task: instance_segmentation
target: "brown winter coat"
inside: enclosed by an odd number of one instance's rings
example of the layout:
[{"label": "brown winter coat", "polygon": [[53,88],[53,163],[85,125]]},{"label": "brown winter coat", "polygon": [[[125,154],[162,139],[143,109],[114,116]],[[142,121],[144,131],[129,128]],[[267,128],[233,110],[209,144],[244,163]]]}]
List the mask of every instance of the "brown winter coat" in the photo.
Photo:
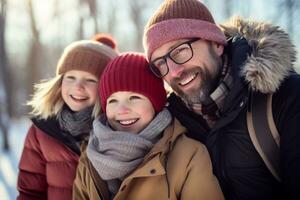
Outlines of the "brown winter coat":
[{"label": "brown winter coat", "polygon": [[34,125],[33,124],[30,128],[26,138],[19,166],[18,186],[19,193],[18,200],[48,199],[49,200],[68,200],[72,199],[72,186],[75,178],[79,155],[74,152],[60,141],[50,136]]},{"label": "brown winter coat", "polygon": [[[201,200],[219,200],[224,198],[217,180],[213,174],[210,158],[206,148],[203,144],[186,137],[184,133],[186,130],[176,119],[175,122],[166,129],[162,138],[145,157],[141,165],[128,176],[123,181],[119,190],[114,199],[119,200],[123,199],[130,200],[153,200],[158,199],[162,200],[166,199]],[[89,161],[85,152],[81,156],[78,167],[73,189],[73,200],[83,200],[87,199],[94,200],[109,200],[109,195],[106,183],[100,177],[96,172],[92,165]]]}]

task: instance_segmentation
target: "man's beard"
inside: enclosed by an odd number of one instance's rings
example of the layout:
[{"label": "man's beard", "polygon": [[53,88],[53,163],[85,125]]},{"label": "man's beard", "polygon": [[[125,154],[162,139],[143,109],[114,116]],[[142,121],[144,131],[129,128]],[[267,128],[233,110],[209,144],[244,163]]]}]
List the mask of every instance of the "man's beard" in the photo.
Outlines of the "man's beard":
[{"label": "man's beard", "polygon": [[177,86],[179,85],[172,85],[171,83],[171,86],[177,95],[180,96],[187,105],[200,104],[205,104],[205,103],[212,91],[216,86],[216,77],[205,67],[203,68],[198,68],[197,71],[199,77],[201,81],[198,85],[198,86],[194,88],[187,93],[185,93]]},{"label": "man's beard", "polygon": [[[220,57],[219,57],[213,52],[211,52],[212,66],[209,66],[205,65],[201,67],[195,67],[194,69],[186,73],[198,73],[198,75],[201,81],[199,82],[197,87],[194,88],[187,93],[185,93],[180,89],[176,83],[177,81],[173,84],[170,85],[175,92],[187,105],[202,104],[206,104],[207,100],[210,95],[217,87],[219,82],[219,78],[221,73],[222,63]],[[212,70],[207,70],[209,69],[214,69]]]}]

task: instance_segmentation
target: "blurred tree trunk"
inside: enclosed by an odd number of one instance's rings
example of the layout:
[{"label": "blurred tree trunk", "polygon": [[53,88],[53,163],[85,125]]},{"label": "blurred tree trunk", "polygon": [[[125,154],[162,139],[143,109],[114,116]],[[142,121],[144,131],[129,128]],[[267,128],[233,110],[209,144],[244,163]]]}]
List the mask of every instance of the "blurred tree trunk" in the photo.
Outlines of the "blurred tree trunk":
[{"label": "blurred tree trunk", "polygon": [[29,95],[33,94],[33,85],[40,79],[39,68],[44,66],[39,66],[41,63],[43,54],[42,51],[42,46],[40,40],[40,33],[37,27],[36,20],[34,13],[33,7],[32,0],[27,0],[28,5],[28,9],[30,20],[30,24],[32,35],[32,41],[30,45],[27,64],[27,71],[26,69],[27,75],[27,81],[26,85],[27,91],[27,95],[29,98]]},{"label": "blurred tree trunk", "polygon": [[84,20],[82,16],[79,16],[79,22],[78,27],[77,38],[78,40],[82,40],[84,37],[84,29],[83,31],[84,27]]},{"label": "blurred tree trunk", "polygon": [[223,6],[224,4],[224,13],[225,19],[230,18],[233,13],[233,7],[232,0],[225,0]]},{"label": "blurred tree trunk", "polygon": [[1,83],[3,87],[4,88],[0,88],[0,90],[4,89],[4,97],[0,99],[0,131],[2,132],[3,140],[3,146],[4,150],[8,150],[10,149],[9,145],[8,136],[8,129],[9,119],[12,115],[12,107],[13,109],[12,102],[12,87],[9,68],[8,65],[7,55],[5,45],[6,12],[6,8],[7,3],[6,0],[1,0],[0,3],[0,37],[0,73]]},{"label": "blurred tree trunk", "polygon": [[[79,20],[78,33],[77,38],[80,40],[85,38],[84,33],[84,23],[86,19],[91,18],[92,18],[94,25],[94,33],[96,33],[99,31],[98,22],[97,4],[97,0],[79,0],[79,9],[78,7],[79,13]],[[84,7],[84,6],[88,6],[89,12],[89,16],[82,16],[80,9]]]},{"label": "blurred tree trunk", "polygon": [[288,32],[291,36],[294,35],[294,19],[298,19],[300,17],[295,17],[299,15],[300,2],[297,0],[279,0],[277,4],[277,11],[273,21],[277,21],[283,16],[282,13],[285,13],[286,17],[287,30]]},{"label": "blurred tree trunk", "polygon": [[98,20],[97,13],[98,15],[97,8],[97,1],[95,0],[86,0],[86,2],[88,5],[90,12],[90,14],[93,20],[94,24],[94,29],[95,33],[98,33],[99,29],[98,24]]},{"label": "blurred tree trunk", "polygon": [[295,4],[297,4],[296,0],[287,0],[283,1],[285,9],[286,9],[287,19],[287,27],[288,31],[292,36],[294,32],[293,28],[294,22],[294,10],[295,12],[297,5]]},{"label": "blurred tree trunk", "polygon": [[136,50],[141,51],[143,51],[142,39],[143,37],[144,23],[145,25],[143,18],[144,20],[143,13],[144,9],[148,7],[147,6],[148,1],[132,0],[130,0],[130,11],[129,11],[131,14],[132,20],[136,28],[136,42],[135,47],[136,45]]},{"label": "blurred tree trunk", "polygon": [[[8,151],[10,150],[10,148],[8,136],[8,126],[9,125],[5,124],[4,120],[5,121],[3,118],[3,116],[1,116],[0,123],[0,129],[2,133],[3,144],[2,145],[3,150]],[[3,110],[2,108],[2,105],[0,105],[1,106],[0,111],[1,114]]]},{"label": "blurred tree trunk", "polygon": [[117,5],[116,0],[110,0],[110,11],[107,16],[107,23],[108,21],[107,25],[108,25],[107,29],[108,33],[114,35],[116,26],[116,21]]}]

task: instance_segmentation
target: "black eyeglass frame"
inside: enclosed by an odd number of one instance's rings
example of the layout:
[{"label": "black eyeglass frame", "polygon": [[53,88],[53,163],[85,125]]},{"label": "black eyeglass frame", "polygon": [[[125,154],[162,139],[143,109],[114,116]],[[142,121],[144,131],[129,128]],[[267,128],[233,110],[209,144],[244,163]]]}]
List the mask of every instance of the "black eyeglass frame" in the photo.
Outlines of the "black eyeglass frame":
[{"label": "black eyeglass frame", "polygon": [[[180,65],[185,63],[189,61],[193,58],[194,53],[191,44],[201,39],[199,38],[193,38],[193,39],[186,41],[174,47],[166,54],[165,55],[155,59],[156,60],[151,61],[149,66],[150,66],[151,71],[159,78],[163,78],[165,76],[169,73],[169,67],[167,63],[167,59],[169,58],[171,60],[175,63]],[[182,62],[178,62],[175,60],[170,56],[172,52],[180,46],[186,44],[187,44],[191,50],[191,57],[186,60]],[[159,75],[157,71],[158,70],[159,72],[159,70],[153,63],[158,60],[159,60],[162,59],[165,61],[167,69],[165,74],[162,75],[161,72]]]}]

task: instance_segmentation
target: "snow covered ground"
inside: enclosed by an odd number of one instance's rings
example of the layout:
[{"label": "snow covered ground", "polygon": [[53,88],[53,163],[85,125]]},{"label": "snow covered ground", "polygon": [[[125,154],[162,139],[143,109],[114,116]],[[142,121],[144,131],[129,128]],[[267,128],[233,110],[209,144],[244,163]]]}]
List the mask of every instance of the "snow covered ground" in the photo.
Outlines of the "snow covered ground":
[{"label": "snow covered ground", "polygon": [[[11,123],[9,130],[9,139],[11,150],[10,152],[4,152],[1,147],[0,152],[0,200],[15,200],[18,193],[16,187],[17,178],[18,170],[18,164],[21,153],[23,148],[24,140],[30,124],[29,120],[25,118],[21,118],[23,119],[13,120]],[[2,135],[0,135],[0,143],[2,146]]]}]

